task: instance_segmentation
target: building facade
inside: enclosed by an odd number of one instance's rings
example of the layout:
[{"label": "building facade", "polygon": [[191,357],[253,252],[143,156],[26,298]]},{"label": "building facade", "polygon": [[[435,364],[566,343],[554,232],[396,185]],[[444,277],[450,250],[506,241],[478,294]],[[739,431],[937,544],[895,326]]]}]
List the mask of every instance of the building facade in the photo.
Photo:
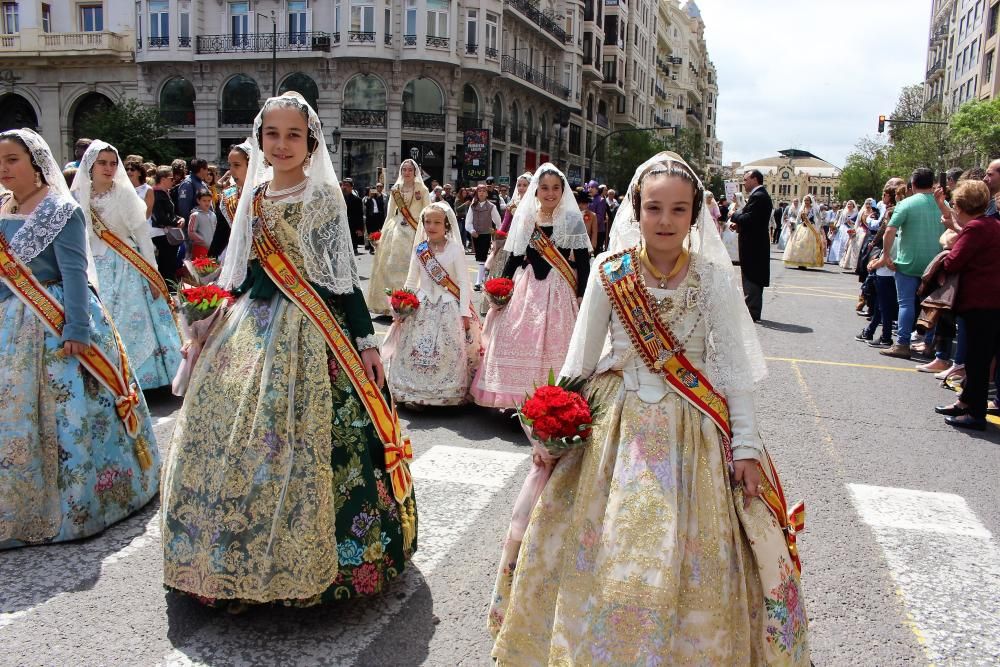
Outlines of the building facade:
[{"label": "building facade", "polygon": [[740,183],[743,174],[757,168],[764,176],[764,184],[775,204],[784,201],[790,202],[797,197],[800,201],[807,194],[813,195],[816,204],[832,204],[837,202],[837,192],[841,170],[834,165],[806,151],[795,149],[780,150],[777,155],[750,162],[744,165],[734,165],[733,176]]},{"label": "building facade", "polygon": [[948,115],[968,101],[978,99],[991,99],[998,94],[996,71],[998,64],[998,21],[1000,17],[1000,0],[932,0],[925,82],[925,111]]},{"label": "building facade", "polygon": [[[85,114],[130,96],[157,107],[174,128],[171,135],[182,155],[224,161],[229,146],[246,138],[263,99],[292,89],[302,93],[319,114],[338,173],[366,187],[384,167],[391,180],[403,158],[415,157],[429,177],[442,182],[467,182],[485,171],[506,181],[549,160],[557,163],[575,184],[602,175],[601,148],[613,129],[657,126],[657,63],[668,32],[660,39],[662,6],[669,5],[668,17],[686,22],[678,34],[689,40],[698,12],[671,0],[157,0],[89,0],[85,2],[24,0],[3,4],[5,21],[0,43],[1,127],[36,126],[65,161]],[[683,79],[701,103],[711,85],[698,80],[709,76],[702,32],[697,32],[691,74]],[[465,157],[466,130],[487,130],[489,143],[483,155]],[[682,110],[677,125],[704,127],[704,121]],[[706,142],[706,155],[722,147]]]}]

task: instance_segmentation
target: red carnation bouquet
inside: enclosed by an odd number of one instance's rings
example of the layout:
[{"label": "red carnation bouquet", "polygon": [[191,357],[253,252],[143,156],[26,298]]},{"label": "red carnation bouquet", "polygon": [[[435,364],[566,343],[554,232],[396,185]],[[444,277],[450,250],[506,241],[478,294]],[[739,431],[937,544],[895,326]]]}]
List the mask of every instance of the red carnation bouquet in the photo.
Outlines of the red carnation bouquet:
[{"label": "red carnation bouquet", "polygon": [[197,285],[203,285],[213,282],[218,276],[221,268],[216,258],[206,257],[186,260],[182,263],[187,271],[187,282]]},{"label": "red carnation bouquet", "polygon": [[584,379],[560,379],[557,383],[551,370],[548,383],[536,389],[534,393],[528,397],[518,410],[518,415],[522,423],[531,429],[531,435],[553,456],[559,456],[569,449],[585,444],[591,436],[595,414],[588,401],[582,394]]},{"label": "red carnation bouquet", "polygon": [[181,353],[183,358],[172,383],[172,390],[175,396],[183,396],[186,391],[193,369],[208,338],[212,327],[233,299],[231,293],[214,285],[204,285],[177,290],[178,309],[183,315],[180,320],[184,343]]},{"label": "red carnation bouquet", "polygon": [[497,230],[494,234],[496,239],[500,241],[505,241],[508,236],[507,232],[501,230]]},{"label": "red carnation bouquet", "polygon": [[498,308],[505,307],[510,300],[514,287],[512,279],[500,277],[487,280],[484,284],[484,290],[487,297],[491,304]]},{"label": "red carnation bouquet", "polygon": [[406,289],[397,290],[393,291],[387,288],[384,292],[388,295],[390,306],[397,317],[404,318],[416,310],[420,307],[420,300],[413,291]]},{"label": "red carnation bouquet", "polygon": [[378,245],[379,241],[380,241],[382,236],[380,231],[377,231],[370,234],[368,238],[370,243],[373,247]]}]

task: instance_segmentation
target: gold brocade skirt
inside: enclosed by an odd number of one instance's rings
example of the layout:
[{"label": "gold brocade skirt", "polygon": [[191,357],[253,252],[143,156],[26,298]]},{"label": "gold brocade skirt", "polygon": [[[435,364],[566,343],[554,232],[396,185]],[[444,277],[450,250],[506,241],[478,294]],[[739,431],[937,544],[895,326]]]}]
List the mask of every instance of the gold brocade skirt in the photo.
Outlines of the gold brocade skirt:
[{"label": "gold brocade skirt", "polygon": [[783,259],[786,265],[818,268],[823,267],[825,255],[825,244],[821,232],[817,231],[811,224],[800,224],[795,229],[784,252]]},{"label": "gold brocade skirt", "polygon": [[672,390],[657,404],[644,403],[611,372],[590,381],[595,403],[604,406],[590,442],[582,448],[570,451],[558,462],[536,506],[518,553],[504,555],[488,621],[496,639],[492,655],[502,665],[716,665],[809,664],[805,611],[798,578],[776,521],[762,501],[756,500],[744,511],[741,494],[732,490],[716,426]]},{"label": "gold brocade skirt", "polygon": [[366,300],[369,310],[380,315],[390,315],[391,311],[385,290],[389,289],[393,291],[403,289],[413,251],[415,232],[399,215],[387,221],[382,230],[382,235],[377,247],[373,261],[373,266]]}]

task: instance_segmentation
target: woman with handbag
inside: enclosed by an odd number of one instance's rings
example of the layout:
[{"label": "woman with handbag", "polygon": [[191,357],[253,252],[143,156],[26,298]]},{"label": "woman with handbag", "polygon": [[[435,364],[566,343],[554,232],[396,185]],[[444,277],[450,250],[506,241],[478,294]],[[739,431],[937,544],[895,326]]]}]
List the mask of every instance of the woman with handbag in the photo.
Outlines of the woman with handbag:
[{"label": "woman with handbag", "polygon": [[178,246],[184,241],[184,232],[179,226],[182,221],[176,214],[174,205],[169,193],[174,184],[172,168],[168,165],[157,167],[154,178],[153,193],[154,201],[150,218],[151,228],[150,236],[156,251],[157,270],[166,281],[175,281],[179,264],[178,257]]},{"label": "woman with handbag", "polygon": [[990,202],[990,194],[985,182],[971,181],[960,181],[952,193],[953,211],[962,230],[944,262],[944,272],[960,275],[955,311],[962,318],[967,331],[965,370],[966,377],[959,400],[952,405],[935,407],[935,411],[945,416],[945,422],[952,426],[980,431],[985,430],[988,407],[988,389],[992,365],[1000,349],[1000,264],[995,260],[1000,254],[1000,219],[984,214]]}]

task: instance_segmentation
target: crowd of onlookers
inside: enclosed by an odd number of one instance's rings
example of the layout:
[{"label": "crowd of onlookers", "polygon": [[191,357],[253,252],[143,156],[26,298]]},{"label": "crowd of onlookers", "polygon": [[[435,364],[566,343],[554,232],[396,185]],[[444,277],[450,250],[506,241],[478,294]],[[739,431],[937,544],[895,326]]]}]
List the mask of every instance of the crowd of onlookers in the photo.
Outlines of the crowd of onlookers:
[{"label": "crowd of onlookers", "polygon": [[876,348],[885,356],[919,361],[918,371],[932,374],[945,385],[962,391],[956,403],[935,407],[949,425],[977,430],[985,430],[987,414],[999,415],[996,390],[1000,349],[1000,218],[996,215],[1000,193],[1000,160],[993,160],[986,169],[950,170],[938,178],[929,168],[916,169],[907,180],[892,177],[885,185],[880,202],[866,207],[867,213],[857,215],[850,228],[862,239],[856,270],[861,286],[857,312],[870,320],[855,339]]}]

